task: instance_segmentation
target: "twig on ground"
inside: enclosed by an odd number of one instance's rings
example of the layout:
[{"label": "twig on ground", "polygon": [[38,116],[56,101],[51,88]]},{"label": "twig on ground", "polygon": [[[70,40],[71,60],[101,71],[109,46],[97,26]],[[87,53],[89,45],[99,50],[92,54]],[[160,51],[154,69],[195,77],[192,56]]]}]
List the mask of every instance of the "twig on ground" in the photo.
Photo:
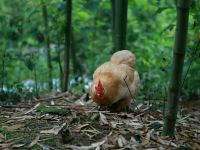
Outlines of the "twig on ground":
[{"label": "twig on ground", "polygon": [[[59,95],[45,98],[37,99],[31,102],[35,103],[49,100],[53,100],[61,98],[69,95],[69,93],[67,92],[66,92],[59,94]],[[69,102],[70,102],[70,101],[69,100]]]}]

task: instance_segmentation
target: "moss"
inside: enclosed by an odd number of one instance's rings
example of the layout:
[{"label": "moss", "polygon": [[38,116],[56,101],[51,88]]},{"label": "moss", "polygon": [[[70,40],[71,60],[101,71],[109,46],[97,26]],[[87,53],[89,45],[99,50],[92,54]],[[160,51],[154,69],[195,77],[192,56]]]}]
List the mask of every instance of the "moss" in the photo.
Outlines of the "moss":
[{"label": "moss", "polygon": [[60,108],[55,108],[44,106],[46,105],[42,105],[38,107],[37,108],[38,113],[39,112],[46,113],[54,115],[63,115],[69,112],[68,110]]},{"label": "moss", "polygon": [[8,118],[4,117],[1,117],[0,115],[0,126],[2,126],[2,124],[6,122],[7,120],[8,122]]}]

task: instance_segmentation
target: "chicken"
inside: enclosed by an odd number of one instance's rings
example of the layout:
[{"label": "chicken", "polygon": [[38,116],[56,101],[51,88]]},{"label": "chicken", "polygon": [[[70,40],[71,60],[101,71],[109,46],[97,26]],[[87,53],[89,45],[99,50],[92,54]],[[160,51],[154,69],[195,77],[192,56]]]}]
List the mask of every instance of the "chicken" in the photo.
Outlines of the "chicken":
[{"label": "chicken", "polygon": [[92,98],[98,105],[103,106],[108,106],[111,110],[116,112],[125,111],[129,105],[132,99],[132,95],[134,98],[136,94],[139,87],[139,84],[140,80],[139,75],[135,68],[135,63],[136,59],[133,53],[127,50],[122,50],[113,54],[110,60],[97,68],[93,75],[93,81],[91,89],[91,96]]}]

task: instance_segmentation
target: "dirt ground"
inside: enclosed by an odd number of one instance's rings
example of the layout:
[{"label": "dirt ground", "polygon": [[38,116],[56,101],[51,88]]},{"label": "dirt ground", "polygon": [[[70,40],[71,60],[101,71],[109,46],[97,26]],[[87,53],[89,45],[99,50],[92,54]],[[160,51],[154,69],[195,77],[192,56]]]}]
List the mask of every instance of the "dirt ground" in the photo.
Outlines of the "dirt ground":
[{"label": "dirt ground", "polygon": [[143,102],[137,105],[137,109],[134,111],[119,113],[112,113],[106,110],[99,110],[97,106],[91,101],[85,101],[85,95],[80,96],[69,93],[65,93],[54,97],[40,99],[15,105],[0,106],[0,149],[10,150],[11,149],[31,149],[35,150],[43,149],[47,150],[70,149],[78,150],[97,149],[168,149],[200,149],[200,113],[199,104],[182,104],[178,115],[176,127],[176,135],[172,138],[161,136],[163,123],[163,113],[161,110],[160,103],[152,105],[147,102]]}]

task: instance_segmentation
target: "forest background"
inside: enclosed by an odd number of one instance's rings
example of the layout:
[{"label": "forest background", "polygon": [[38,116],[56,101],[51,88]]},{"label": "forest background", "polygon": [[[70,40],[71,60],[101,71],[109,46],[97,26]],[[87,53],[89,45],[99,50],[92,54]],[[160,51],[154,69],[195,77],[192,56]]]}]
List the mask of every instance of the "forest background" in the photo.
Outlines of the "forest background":
[{"label": "forest background", "polygon": [[[64,71],[64,52],[66,48],[66,27],[67,29],[66,17],[67,13],[64,0],[16,0],[12,1],[6,0],[0,0],[0,7],[0,85],[0,102],[2,103],[31,100],[35,97],[43,96],[50,91],[62,91]],[[140,75],[141,81],[140,91],[137,100],[144,100],[146,99],[155,101],[166,99],[171,70],[175,28],[176,22],[176,1],[154,0],[136,0],[129,1],[128,8],[127,31],[127,38],[126,49],[130,50],[136,55],[137,61],[137,69]],[[72,40],[70,44],[69,67],[67,73],[69,77],[67,90],[71,92],[81,94],[88,91],[92,80],[92,75],[96,67],[108,60],[113,53],[112,28],[112,10],[111,5],[112,1],[106,0],[77,0],[72,2],[71,34]],[[197,99],[200,94],[199,79],[200,69],[200,50],[199,46],[200,36],[200,1],[194,0],[191,3],[189,20],[188,37],[188,43],[185,57],[181,98],[190,100]]]}]

